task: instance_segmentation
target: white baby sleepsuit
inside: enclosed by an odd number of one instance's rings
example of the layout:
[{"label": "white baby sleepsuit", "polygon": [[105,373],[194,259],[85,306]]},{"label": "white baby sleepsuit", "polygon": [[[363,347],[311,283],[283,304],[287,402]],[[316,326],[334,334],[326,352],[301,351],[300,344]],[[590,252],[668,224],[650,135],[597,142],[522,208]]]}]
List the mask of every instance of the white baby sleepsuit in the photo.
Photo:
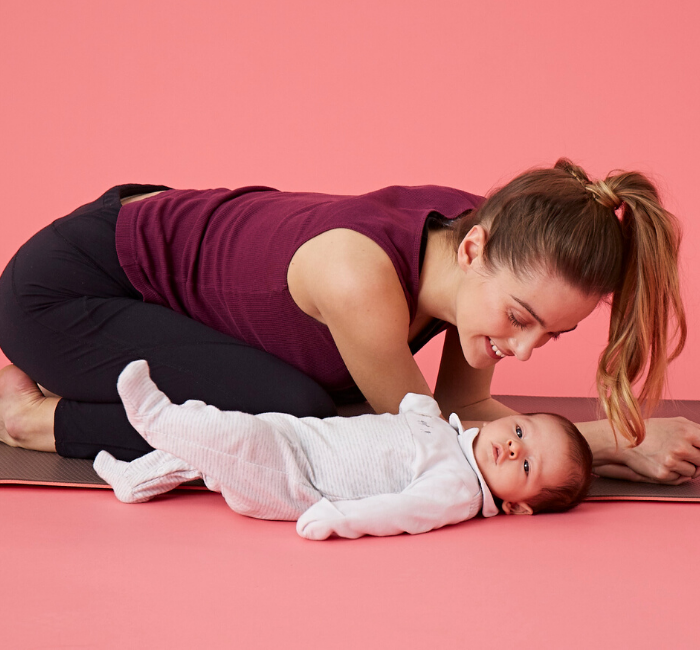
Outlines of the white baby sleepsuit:
[{"label": "white baby sleepsuit", "polygon": [[106,452],[99,453],[94,468],[114,489],[120,499],[129,502],[143,501],[200,476],[210,489],[221,492],[232,509],[241,514],[259,518],[297,520],[297,532],[308,539],[324,539],[333,534],[344,537],[419,533],[474,517],[481,511],[487,517],[499,513],[475,461],[472,446],[478,429],[464,430],[455,414],[445,423],[436,402],[429,396],[409,394],[402,401],[399,414],[365,415],[349,418],[298,418],[277,412],[257,415],[221,411],[196,400],[174,406],[150,379],[146,361],[135,361],[124,370],[117,385],[131,423],[157,451],[129,463],[116,460]]}]

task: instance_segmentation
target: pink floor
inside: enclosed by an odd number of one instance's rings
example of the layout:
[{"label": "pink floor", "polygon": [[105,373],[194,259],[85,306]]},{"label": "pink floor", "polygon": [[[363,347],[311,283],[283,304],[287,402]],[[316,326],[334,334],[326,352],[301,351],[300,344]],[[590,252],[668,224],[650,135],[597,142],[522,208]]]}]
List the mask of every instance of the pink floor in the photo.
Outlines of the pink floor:
[{"label": "pink floor", "polygon": [[0,606],[0,647],[9,649],[60,648],[287,648],[518,648],[700,648],[698,610],[700,504],[640,503],[589,503],[568,514],[480,519],[420,536],[310,542],[297,537],[292,523],[255,521],[232,513],[218,494],[180,492],[144,505],[121,505],[109,491],[2,486],[0,492],[2,566],[0,580],[5,595]]}]

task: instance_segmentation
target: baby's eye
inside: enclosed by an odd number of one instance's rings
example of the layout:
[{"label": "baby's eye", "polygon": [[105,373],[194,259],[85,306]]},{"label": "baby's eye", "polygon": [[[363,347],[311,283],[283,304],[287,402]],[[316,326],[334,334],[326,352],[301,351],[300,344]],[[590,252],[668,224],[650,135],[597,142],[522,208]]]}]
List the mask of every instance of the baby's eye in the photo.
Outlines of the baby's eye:
[{"label": "baby's eye", "polygon": [[529,474],[530,469],[529,467],[529,463],[526,459],[524,462],[524,470],[526,474]]},{"label": "baby's eye", "polygon": [[523,436],[521,427],[517,425],[516,424],[515,431],[517,436],[522,439]]}]

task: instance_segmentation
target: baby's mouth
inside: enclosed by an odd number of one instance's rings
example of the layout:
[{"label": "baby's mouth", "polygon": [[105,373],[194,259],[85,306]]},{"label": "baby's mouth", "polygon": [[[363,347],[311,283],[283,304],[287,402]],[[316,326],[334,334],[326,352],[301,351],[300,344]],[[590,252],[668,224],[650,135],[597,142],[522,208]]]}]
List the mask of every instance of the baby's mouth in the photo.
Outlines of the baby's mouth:
[{"label": "baby's mouth", "polygon": [[501,451],[497,445],[493,444],[492,445],[494,462],[497,466],[501,453]]}]

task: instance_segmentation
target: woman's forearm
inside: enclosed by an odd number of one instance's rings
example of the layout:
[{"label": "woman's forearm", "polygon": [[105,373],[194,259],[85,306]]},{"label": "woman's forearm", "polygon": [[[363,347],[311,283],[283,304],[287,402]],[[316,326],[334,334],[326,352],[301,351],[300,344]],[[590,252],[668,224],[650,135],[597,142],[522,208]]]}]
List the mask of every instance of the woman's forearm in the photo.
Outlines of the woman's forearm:
[{"label": "woman's forearm", "polygon": [[[493,398],[488,398],[462,407],[456,411],[462,422],[464,427],[481,427],[486,422],[492,421],[518,412],[499,402]],[[447,417],[450,413],[442,413]]]},{"label": "woman's forearm", "polygon": [[593,463],[594,467],[611,464],[619,464],[624,463],[623,454],[623,450],[629,448],[629,443],[623,439],[616,440],[610,423],[606,420],[597,420],[599,421],[578,422],[576,425],[589,444],[593,455]]},{"label": "woman's forearm", "polygon": [[[592,451],[594,460],[594,466],[625,463],[623,451],[630,446],[626,441],[621,439],[617,445],[611,426],[607,420],[600,420],[587,422],[577,423],[577,426],[586,439]],[[461,408],[458,413],[465,426],[481,427],[483,423],[513,414],[517,412],[493,398],[488,398]]]}]

